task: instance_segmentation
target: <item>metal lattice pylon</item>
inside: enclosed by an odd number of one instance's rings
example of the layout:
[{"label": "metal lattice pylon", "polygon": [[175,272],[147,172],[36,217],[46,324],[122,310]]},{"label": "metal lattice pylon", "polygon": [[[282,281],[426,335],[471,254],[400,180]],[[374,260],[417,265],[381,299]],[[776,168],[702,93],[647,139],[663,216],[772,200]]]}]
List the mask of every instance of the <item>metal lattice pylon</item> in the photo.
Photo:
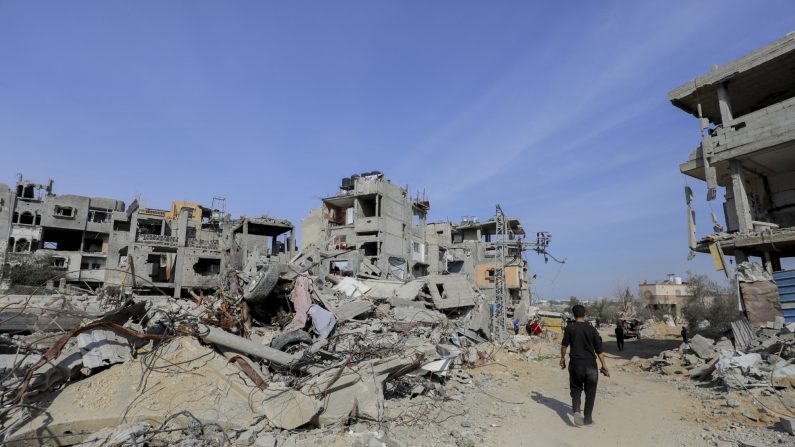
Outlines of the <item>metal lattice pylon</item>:
[{"label": "metal lattice pylon", "polygon": [[507,337],[507,308],[506,303],[508,295],[505,282],[505,274],[507,243],[507,237],[508,231],[505,216],[499,204],[497,203],[495,221],[496,226],[495,235],[495,246],[496,250],[494,274],[495,294],[495,300],[491,316],[491,327],[492,339],[496,341],[504,341]]}]

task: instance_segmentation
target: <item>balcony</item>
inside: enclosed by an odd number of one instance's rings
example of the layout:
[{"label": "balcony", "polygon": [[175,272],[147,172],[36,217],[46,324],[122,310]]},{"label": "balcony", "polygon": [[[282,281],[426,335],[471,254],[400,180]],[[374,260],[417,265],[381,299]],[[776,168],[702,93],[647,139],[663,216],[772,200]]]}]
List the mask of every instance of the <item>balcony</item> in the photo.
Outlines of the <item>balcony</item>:
[{"label": "balcony", "polygon": [[178,247],[179,243],[178,237],[174,236],[168,236],[156,234],[143,234],[139,233],[136,238],[136,242],[147,244],[161,246],[174,247]]}]

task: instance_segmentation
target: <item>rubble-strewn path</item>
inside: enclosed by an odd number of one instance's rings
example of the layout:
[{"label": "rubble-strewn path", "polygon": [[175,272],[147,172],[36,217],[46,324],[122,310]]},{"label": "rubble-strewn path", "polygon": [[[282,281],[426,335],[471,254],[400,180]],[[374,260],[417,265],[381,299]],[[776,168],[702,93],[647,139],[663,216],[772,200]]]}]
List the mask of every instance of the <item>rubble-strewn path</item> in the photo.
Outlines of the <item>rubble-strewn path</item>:
[{"label": "rubble-strewn path", "polygon": [[[616,352],[614,339],[605,331],[603,337],[611,371],[611,378],[600,377],[599,388],[593,426],[577,427],[571,423],[567,373],[558,367],[558,343],[533,341],[529,352],[499,352],[494,363],[471,370],[471,383],[448,380],[445,404],[427,402],[427,411],[416,424],[409,426],[394,424],[381,427],[359,423],[349,428],[346,434],[330,435],[320,440],[335,446],[369,445],[406,446],[456,445],[460,447],[480,445],[509,446],[713,446],[720,447],[795,446],[795,438],[772,424],[754,422],[725,412],[726,391],[691,382],[684,376],[667,376],[646,372],[629,360],[634,357],[649,358],[681,344],[675,334],[661,334],[653,339],[629,340],[623,352]],[[733,409],[737,415],[758,410],[750,396],[736,396],[744,407]],[[298,446],[309,445],[319,439],[311,435],[298,442]],[[374,434],[379,431],[383,434],[379,440]]]},{"label": "rubble-strewn path", "polygon": [[622,361],[610,355],[611,378],[600,377],[597,401],[594,414],[595,426],[574,427],[569,414],[570,406],[567,372],[559,369],[556,358],[530,364],[508,364],[522,370],[518,380],[510,382],[498,396],[516,400],[520,397],[525,403],[515,407],[486,440],[489,445],[522,446],[605,446],[628,445],[638,446],[715,445],[708,440],[710,435],[699,422],[699,407],[694,399],[670,384],[654,380],[652,376],[622,371],[618,366]]}]

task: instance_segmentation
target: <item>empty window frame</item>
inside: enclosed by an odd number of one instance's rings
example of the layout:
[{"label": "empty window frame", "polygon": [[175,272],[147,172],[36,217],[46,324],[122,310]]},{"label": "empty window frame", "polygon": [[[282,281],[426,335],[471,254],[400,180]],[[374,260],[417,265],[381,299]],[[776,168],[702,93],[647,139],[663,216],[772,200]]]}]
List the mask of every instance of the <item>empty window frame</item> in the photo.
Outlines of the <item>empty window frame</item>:
[{"label": "empty window frame", "polygon": [[62,206],[56,205],[54,209],[54,216],[61,218],[75,218],[75,209],[70,206]]},{"label": "empty window frame", "polygon": [[194,273],[201,276],[212,276],[220,274],[221,259],[205,258],[199,258],[197,262],[194,263],[193,268]]},{"label": "empty window frame", "polygon": [[24,211],[19,217],[19,224],[26,225],[34,225],[35,219],[34,214],[28,211]]}]

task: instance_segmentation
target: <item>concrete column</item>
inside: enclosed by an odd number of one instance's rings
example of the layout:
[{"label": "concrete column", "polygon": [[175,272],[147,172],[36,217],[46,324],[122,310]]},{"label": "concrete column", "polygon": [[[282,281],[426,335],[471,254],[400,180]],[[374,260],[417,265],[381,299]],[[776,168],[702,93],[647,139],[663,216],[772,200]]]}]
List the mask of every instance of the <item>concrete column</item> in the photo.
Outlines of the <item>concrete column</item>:
[{"label": "concrete column", "polygon": [[746,253],[741,250],[739,250],[735,249],[734,255],[735,259],[735,264],[738,265],[748,260]]},{"label": "concrete column", "polygon": [[782,270],[780,257],[776,256],[772,256],[771,262],[772,270],[775,272],[780,271]]},{"label": "concrete column", "polygon": [[[249,253],[248,246],[248,232],[249,224],[248,220],[244,220],[243,225],[242,246],[244,247],[243,251],[242,260],[243,265],[245,265],[248,258]],[[232,233],[231,237],[234,238],[234,233]]]},{"label": "concrete column", "polygon": [[[187,244],[187,236],[188,218],[189,212],[185,209],[181,209],[178,220],[178,243],[179,247],[185,247]],[[164,230],[166,224],[164,220],[163,228]]]},{"label": "concrete column", "polygon": [[771,260],[770,252],[765,250],[764,255],[764,265],[765,269],[768,273],[772,275],[773,271],[772,258]]},{"label": "concrete column", "polygon": [[721,115],[721,119],[724,126],[728,123],[733,120],[729,95],[726,85],[726,83],[721,83],[718,87],[717,93],[718,93],[719,106]]},{"label": "concrete column", "polygon": [[296,252],[296,233],[294,225],[291,229],[289,240],[289,251],[291,254]]},{"label": "concrete column", "polygon": [[731,171],[732,189],[734,197],[734,201],[740,232],[747,232],[753,230],[752,217],[744,181],[744,177],[742,165],[739,160],[730,160]]}]

